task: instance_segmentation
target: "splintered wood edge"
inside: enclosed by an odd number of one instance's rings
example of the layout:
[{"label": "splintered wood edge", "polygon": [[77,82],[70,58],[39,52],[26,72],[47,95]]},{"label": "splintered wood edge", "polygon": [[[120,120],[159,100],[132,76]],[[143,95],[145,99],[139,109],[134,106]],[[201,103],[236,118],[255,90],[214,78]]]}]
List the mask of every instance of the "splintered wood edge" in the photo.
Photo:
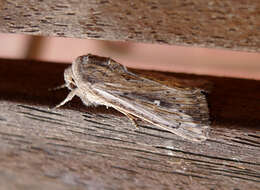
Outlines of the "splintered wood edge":
[{"label": "splintered wood edge", "polygon": [[0,4],[0,32],[9,33],[20,33],[33,35],[56,36],[95,39],[140,42],[192,46],[220,48],[226,48],[235,50],[252,51],[260,51],[260,45],[259,41],[260,37],[259,22],[260,0],[255,0],[246,1],[214,0],[207,3],[201,0],[189,1],[176,0],[174,3],[170,0],[163,1],[163,4],[160,0],[150,1],[142,1],[136,0],[128,1],[120,0],[84,1],[80,0],[68,1],[55,1],[50,0],[40,1],[33,0],[29,1],[25,0],[7,1],[2,0]]},{"label": "splintered wood edge", "polygon": [[[47,91],[51,88],[63,83],[63,72],[66,66],[61,64],[22,61],[14,60],[0,60],[0,74],[4,81],[0,86],[0,139],[1,143],[0,150],[0,186],[4,187],[28,185],[34,187],[42,187],[43,185],[52,189],[90,188],[97,189],[101,188],[108,189],[151,189],[151,185],[155,189],[169,188],[184,189],[259,189],[260,158],[259,153],[259,115],[255,114],[260,105],[255,97],[260,97],[259,81],[200,76],[169,73],[165,74],[179,79],[204,80],[210,81],[214,87],[208,97],[212,117],[211,134],[208,140],[200,144],[186,141],[170,133],[160,130],[148,124],[141,125],[137,130],[128,119],[114,110],[103,107],[87,108],[77,99],[60,109],[48,109],[55,105],[67,95],[67,91]],[[158,72],[158,76],[164,74]]]}]

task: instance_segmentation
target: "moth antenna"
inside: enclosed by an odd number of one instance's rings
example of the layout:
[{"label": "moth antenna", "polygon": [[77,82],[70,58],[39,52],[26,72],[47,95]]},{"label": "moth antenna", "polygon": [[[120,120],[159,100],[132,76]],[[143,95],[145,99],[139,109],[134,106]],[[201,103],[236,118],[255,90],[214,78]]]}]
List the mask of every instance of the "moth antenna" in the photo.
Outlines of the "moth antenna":
[{"label": "moth antenna", "polygon": [[64,84],[53,88],[49,88],[48,91],[53,91],[65,88],[67,87],[66,84]]}]

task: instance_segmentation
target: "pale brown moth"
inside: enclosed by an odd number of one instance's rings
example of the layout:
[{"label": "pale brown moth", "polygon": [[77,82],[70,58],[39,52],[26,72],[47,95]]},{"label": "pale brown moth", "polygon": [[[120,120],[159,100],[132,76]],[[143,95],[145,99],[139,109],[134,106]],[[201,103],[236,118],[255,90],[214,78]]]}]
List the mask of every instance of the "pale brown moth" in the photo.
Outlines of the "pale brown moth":
[{"label": "pale brown moth", "polygon": [[126,67],[109,58],[89,54],[78,57],[64,72],[65,86],[71,90],[66,99],[55,107],[60,107],[72,99],[75,95],[80,97],[85,105],[104,105],[108,107],[112,107],[125,115],[132,121],[136,123],[137,118],[143,120],[189,140],[194,141],[202,141],[207,139],[207,131],[209,123],[209,119],[208,108],[205,96],[200,89],[194,88],[190,88],[170,87],[140,76],[128,71]]}]

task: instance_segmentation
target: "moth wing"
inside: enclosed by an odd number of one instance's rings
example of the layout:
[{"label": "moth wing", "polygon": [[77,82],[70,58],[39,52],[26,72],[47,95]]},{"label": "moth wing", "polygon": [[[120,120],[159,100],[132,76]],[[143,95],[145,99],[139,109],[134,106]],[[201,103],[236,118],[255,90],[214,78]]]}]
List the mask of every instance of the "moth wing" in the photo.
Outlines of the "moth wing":
[{"label": "moth wing", "polygon": [[186,89],[178,87],[169,87],[148,79],[141,77],[130,72],[122,65],[110,59],[105,59],[101,62],[92,62],[88,61],[88,64],[80,64],[74,65],[74,72],[78,70],[85,73],[78,73],[78,79],[84,82],[80,84],[84,84],[88,83],[88,87],[99,97],[116,109],[122,112],[130,114],[153,124],[166,130],[193,141],[202,141],[207,139],[207,131],[209,123],[209,119],[207,103],[204,95],[200,89]]}]

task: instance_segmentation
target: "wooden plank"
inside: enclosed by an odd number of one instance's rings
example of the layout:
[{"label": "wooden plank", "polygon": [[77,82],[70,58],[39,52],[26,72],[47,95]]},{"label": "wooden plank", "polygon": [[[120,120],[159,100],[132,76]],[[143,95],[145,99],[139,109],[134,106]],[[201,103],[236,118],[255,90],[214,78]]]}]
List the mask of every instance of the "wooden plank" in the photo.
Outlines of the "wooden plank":
[{"label": "wooden plank", "polygon": [[157,129],[146,123],[136,130],[128,119],[114,110],[103,107],[85,107],[77,98],[60,109],[48,109],[61,101],[67,94],[68,90],[52,91],[47,90],[63,83],[63,71],[66,66],[62,64],[13,60],[0,60],[0,74],[1,78],[0,91],[0,189],[44,189],[114,189],[218,189],[260,189],[260,135],[259,131],[260,117],[260,81],[200,76],[172,73],[165,73],[135,70],[135,72],[157,76],[161,79],[170,82],[194,80],[201,86],[210,82],[213,86],[208,98],[212,122],[210,138],[202,144],[189,142],[174,135]]},{"label": "wooden plank", "polygon": [[260,0],[241,1],[235,0],[213,0],[209,1],[203,0],[163,0],[153,0],[147,1],[133,0],[129,1],[121,0],[103,0],[99,1],[85,0],[78,0],[68,1],[60,0],[56,1],[48,0],[43,1],[31,0],[18,0],[12,1],[0,0],[0,32],[11,33],[19,33],[36,35],[57,36],[112,40],[143,42],[207,47],[220,48],[227,48],[235,50],[260,51],[260,32],[259,28],[260,12]]}]

